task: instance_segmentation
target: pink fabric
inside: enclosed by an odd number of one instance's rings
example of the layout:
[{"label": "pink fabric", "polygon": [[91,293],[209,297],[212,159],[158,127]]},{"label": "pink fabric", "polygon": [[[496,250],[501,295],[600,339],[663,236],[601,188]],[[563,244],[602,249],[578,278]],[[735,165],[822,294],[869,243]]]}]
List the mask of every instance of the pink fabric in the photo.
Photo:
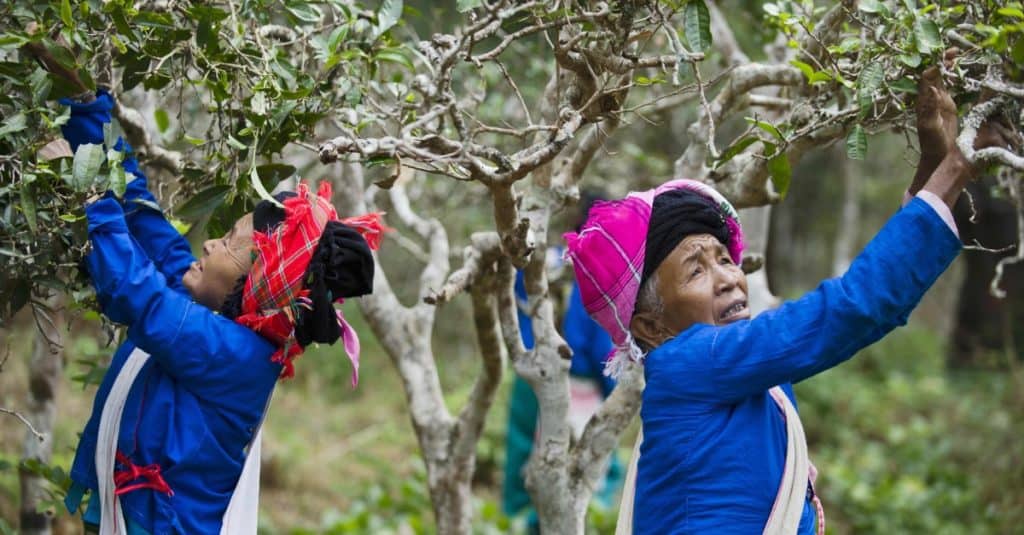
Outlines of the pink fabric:
[{"label": "pink fabric", "polygon": [[615,346],[609,364],[609,370],[614,374],[613,362],[623,357],[636,361],[641,358],[629,331],[629,324],[634,310],[643,271],[647,232],[654,198],[664,191],[683,188],[702,194],[716,203],[724,214],[732,235],[727,245],[731,256],[737,264],[741,262],[744,244],[737,212],[720,193],[703,183],[686,179],[676,179],[650,190],[631,193],[621,200],[595,203],[579,233],[568,233],[563,236],[568,245],[566,257],[573,265],[584,306],[593,319],[609,333]]}]

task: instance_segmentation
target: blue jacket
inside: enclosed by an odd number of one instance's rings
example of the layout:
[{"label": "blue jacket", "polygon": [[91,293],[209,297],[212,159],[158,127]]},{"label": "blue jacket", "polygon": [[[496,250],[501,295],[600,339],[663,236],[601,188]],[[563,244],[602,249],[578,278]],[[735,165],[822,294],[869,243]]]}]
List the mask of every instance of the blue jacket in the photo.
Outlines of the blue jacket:
[{"label": "blue jacket", "polygon": [[[138,466],[157,464],[173,495],[142,488],[119,497],[126,518],[150,533],[217,533],[245,459],[245,450],[260,423],[270,395],[282,368],[269,360],[276,347],[258,334],[194,302],[182,286],[181,277],[194,260],[189,245],[158,211],[135,200],[156,201],[146,188],[146,180],[134,158],[126,158],[124,168],[135,176],[121,202],[110,194],[86,208],[91,251],[86,260],[101,309],[111,320],[128,326],[126,341],[118,348],[97,393],[91,416],[82,434],[70,475],[75,485],[96,491],[97,485],[94,460],[101,412],[114,380],[135,346],[151,354],[129,393],[121,423],[117,449]],[[102,92],[97,100],[87,105],[72,104],[72,116],[62,130],[73,148],[83,143],[102,143],[102,124],[110,121],[112,99]],[[66,503],[70,510],[78,509],[81,494],[72,492]]]},{"label": "blue jacket", "polygon": [[[928,204],[917,198],[892,217],[841,278],[827,280],[802,298],[747,320],[720,327],[698,323],[650,353],[645,364],[646,385],[641,412],[644,436],[639,464],[633,527],[637,534],[704,533],[760,534],[771,511],[783,471],[787,438],[783,417],[767,390],[779,384],[793,400],[792,384],[840,364],[899,325],[903,325],[922,296],[958,254],[962,244]],[[813,534],[816,516],[811,501],[806,502],[799,534]]]}]

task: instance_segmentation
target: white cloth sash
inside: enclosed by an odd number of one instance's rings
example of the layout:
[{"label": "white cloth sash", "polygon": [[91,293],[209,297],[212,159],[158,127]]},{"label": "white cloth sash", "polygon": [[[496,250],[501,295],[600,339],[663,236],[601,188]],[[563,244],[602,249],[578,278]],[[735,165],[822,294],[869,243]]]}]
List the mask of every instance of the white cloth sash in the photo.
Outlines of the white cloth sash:
[{"label": "white cloth sash", "polygon": [[[99,535],[126,535],[126,526],[118,497],[115,493],[114,468],[120,424],[128,393],[142,368],[151,356],[137,347],[130,355],[116,378],[102,410],[98,434],[95,462],[99,487],[97,497],[100,501],[101,515]],[[242,472],[222,521],[221,535],[257,535],[261,440],[262,432],[262,423],[249,447]]]},{"label": "white cloth sash", "polygon": [[[763,531],[763,535],[791,535],[797,533],[803,511],[809,477],[812,478],[817,474],[809,460],[805,434],[797,411],[782,389],[777,386],[768,391],[782,412],[786,421],[787,435],[787,448],[785,466],[780,486],[767,523]],[[637,438],[628,470],[625,479],[615,535],[633,535],[633,513],[635,497],[637,470],[643,436],[641,431]],[[824,533],[824,519],[818,518],[818,533]],[[821,507],[817,507],[821,517]]]}]

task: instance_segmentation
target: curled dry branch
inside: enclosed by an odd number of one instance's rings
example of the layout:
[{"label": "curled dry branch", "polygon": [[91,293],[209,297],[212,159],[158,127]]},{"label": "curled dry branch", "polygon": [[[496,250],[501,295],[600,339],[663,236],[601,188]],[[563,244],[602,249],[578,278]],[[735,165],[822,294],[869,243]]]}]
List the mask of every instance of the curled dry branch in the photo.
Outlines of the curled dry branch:
[{"label": "curled dry branch", "polygon": [[985,164],[1000,163],[1019,171],[1024,171],[1024,157],[1014,153],[1011,147],[1002,148],[996,147],[991,147],[978,150],[974,150],[974,143],[981,125],[990,117],[1001,111],[1009,103],[1009,99],[1003,95],[999,95],[974,107],[963,120],[963,127],[957,139],[957,145],[966,158],[976,165]]}]

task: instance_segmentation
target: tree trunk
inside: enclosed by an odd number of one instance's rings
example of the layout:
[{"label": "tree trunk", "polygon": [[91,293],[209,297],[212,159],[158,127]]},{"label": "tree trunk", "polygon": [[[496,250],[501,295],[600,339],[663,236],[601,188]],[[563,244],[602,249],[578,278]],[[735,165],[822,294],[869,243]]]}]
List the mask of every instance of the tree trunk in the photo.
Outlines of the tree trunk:
[{"label": "tree trunk", "polygon": [[[43,436],[42,440],[30,430],[26,430],[22,461],[33,460],[48,463],[51,459],[53,444],[53,430],[56,413],[56,400],[55,395],[62,373],[62,349],[60,345],[60,326],[62,322],[62,313],[56,310],[47,317],[37,312],[37,328],[29,372],[29,384],[26,417]],[[19,472],[21,493],[20,532],[26,535],[47,535],[51,534],[53,511],[39,511],[47,495],[46,490],[47,480],[21,468]],[[57,309],[63,303],[58,299],[50,299],[47,304],[53,309]]]},{"label": "tree trunk", "polygon": [[[758,255],[762,258],[765,258],[768,246],[771,215],[771,207],[766,205],[761,207],[744,209],[740,211],[740,218],[746,244],[745,255]],[[767,269],[766,265],[760,269],[747,275],[748,295],[748,305],[752,315],[756,315],[765,310],[772,308],[778,304],[778,298],[771,292],[767,275]]]},{"label": "tree trunk", "polygon": [[[1005,353],[1011,358],[1021,359],[1024,346],[1024,332],[1019,328],[1006,327],[1014,325],[1019,326],[1024,315],[1024,264],[1007,265],[1000,286],[1008,295],[1001,300],[990,293],[990,284],[999,258],[1013,254],[1015,250],[1011,249],[999,253],[977,250],[963,250],[965,273],[959,293],[959,299],[948,360],[950,367],[969,367],[981,365],[995,366]],[[954,210],[954,217],[963,242],[967,244],[979,243],[986,248],[1003,249],[1017,241],[1016,214],[1014,205],[1004,198],[993,198],[990,189],[993,183],[990,178],[970,184],[967,188],[974,205],[973,210],[967,195],[962,196]]]},{"label": "tree trunk", "polygon": [[[842,207],[833,252],[832,275],[839,276],[845,273],[853,259],[859,226],[860,212],[859,198],[860,194],[860,181],[853,168],[852,160],[843,155],[839,155],[841,163],[840,176],[843,188]],[[832,153],[839,153],[836,149]]]}]

